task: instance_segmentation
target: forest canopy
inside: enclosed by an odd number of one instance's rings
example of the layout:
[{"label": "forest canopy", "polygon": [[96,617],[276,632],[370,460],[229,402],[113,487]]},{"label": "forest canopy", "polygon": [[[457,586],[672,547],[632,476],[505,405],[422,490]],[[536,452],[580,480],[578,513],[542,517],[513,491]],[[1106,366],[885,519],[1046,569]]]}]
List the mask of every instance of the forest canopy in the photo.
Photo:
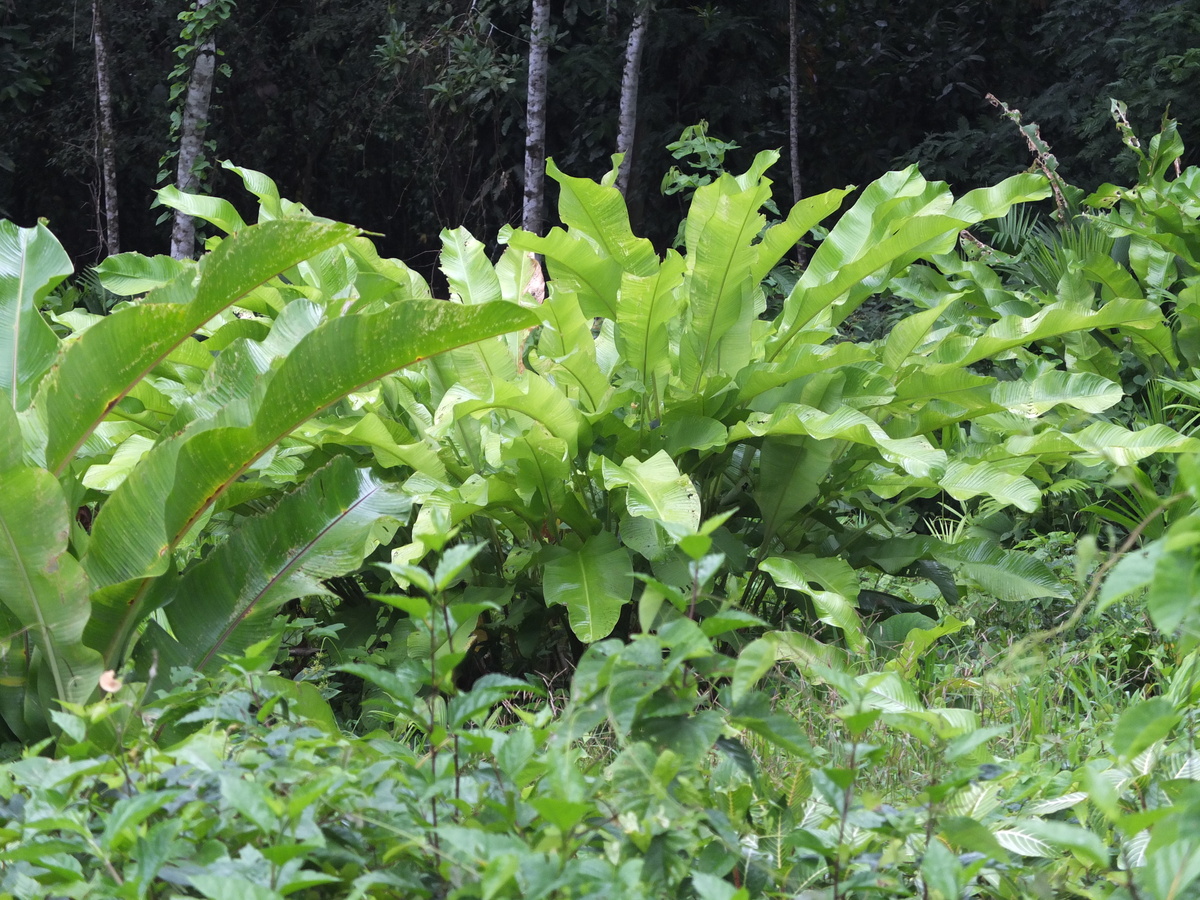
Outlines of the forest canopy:
[{"label": "forest canopy", "polygon": [[[633,221],[661,247],[669,243],[683,209],[681,197],[661,197],[658,183],[675,161],[665,148],[687,127],[706,119],[710,134],[738,145],[728,160],[740,171],[763,149],[783,149],[787,170],[798,172],[803,196],[872,179],[897,163],[920,162],[924,174],[964,191],[1028,168],[1028,154],[1018,135],[984,99],[991,93],[1039,123],[1070,181],[1088,188],[1117,176],[1132,177],[1107,111],[1110,97],[1124,101],[1137,131],[1152,134],[1168,107],[1189,147],[1200,112],[1199,4],[1191,0],[1044,0],[929,2],[918,0],[841,0],[799,5],[790,21],[788,1],[556,0],[550,1],[546,154],[573,175],[599,176],[617,147],[623,64],[637,14],[647,10],[630,198]],[[219,0],[210,7],[217,62],[199,170],[201,190],[229,196],[234,186],[215,164],[224,158],[274,175],[284,193],[327,215],[381,233],[385,251],[430,271],[441,227],[460,224],[490,238],[502,224],[520,222],[531,18],[529,0],[455,0],[451,2],[308,0],[296,3]],[[26,0],[0,9],[0,214],[26,224],[46,216],[77,262],[95,263],[103,247],[102,129],[94,51],[98,5]],[[104,4],[101,26],[108,55],[115,181],[120,202],[122,248],[165,253],[170,230],[152,206],[155,189],[174,182],[174,161],[196,27],[186,17],[189,4],[133,0]],[[791,169],[789,52],[796,46],[797,153]]]}]

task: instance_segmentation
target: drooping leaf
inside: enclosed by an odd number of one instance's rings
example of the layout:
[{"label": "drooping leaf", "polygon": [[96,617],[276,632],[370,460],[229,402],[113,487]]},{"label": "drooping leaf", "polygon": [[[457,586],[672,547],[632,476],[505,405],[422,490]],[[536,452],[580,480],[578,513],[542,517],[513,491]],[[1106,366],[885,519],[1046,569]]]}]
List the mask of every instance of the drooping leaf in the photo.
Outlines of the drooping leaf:
[{"label": "drooping leaf", "polygon": [[227,234],[232,234],[247,226],[233,205],[225,199],[208,195],[192,194],[183,192],[171,184],[156,191],[158,200],[162,205],[178,210],[187,215],[202,219],[215,225]]},{"label": "drooping leaf", "polygon": [[816,557],[809,554],[790,553],[785,556],[768,558],[761,563],[761,569],[770,575],[777,586],[802,592],[811,598],[819,620],[842,630],[848,646],[855,650],[861,650],[867,647],[861,620],[853,604],[859,593],[858,579],[853,569],[842,559]]},{"label": "drooping leaf", "polygon": [[163,289],[160,302],[145,302],[105,317],[68,346],[50,378],[44,397],[38,401],[46,412],[48,427],[47,468],[60,472],[97,425],[133,387],[197,329],[255,287],[315,253],[348,239],[356,230],[348,226],[290,220],[249,227],[224,242],[206,258],[198,283],[190,284],[187,272]]},{"label": "drooping leaf", "polygon": [[1071,593],[1042,562],[1029,555],[1005,550],[987,540],[977,539],[947,546],[944,556],[941,560],[959,574],[967,576],[986,592],[1002,600],[1018,602],[1045,597],[1069,598]]},{"label": "drooping leaf", "polygon": [[69,258],[59,242],[44,225],[23,229],[4,219],[0,224],[0,391],[7,395],[10,406],[18,412],[27,407],[40,380],[50,367],[58,350],[58,339],[39,311],[40,303],[73,269]]},{"label": "drooping leaf", "polygon": [[841,439],[877,448],[885,460],[901,466],[910,474],[917,477],[935,476],[946,466],[946,453],[935,448],[923,437],[894,439],[875,421],[856,409],[844,405],[831,413],[798,404],[784,403],[771,414],[756,414],[730,428],[730,441],[743,440],[750,436],[777,435],[806,435],[819,440]]},{"label": "drooping leaf", "polygon": [[754,496],[762,514],[765,539],[769,540],[794,516],[819,495],[821,486],[833,463],[831,442],[786,435],[772,435],[764,438],[760,455],[760,478]]},{"label": "drooping leaf", "polygon": [[456,294],[464,304],[473,305],[502,299],[500,282],[493,267],[487,257],[484,245],[473,237],[465,228],[443,229],[441,234],[442,250],[440,266],[447,278],[452,292]]},{"label": "drooping leaf", "polygon": [[947,493],[959,500],[966,500],[979,496],[987,496],[1003,505],[1013,505],[1026,512],[1033,512],[1040,506],[1041,492],[1031,480],[1023,476],[1004,471],[997,465],[987,462],[969,463],[955,460],[949,462],[944,473],[938,478],[938,482]]},{"label": "drooping leaf", "polygon": [[620,466],[605,458],[602,462],[602,476],[605,488],[609,490],[620,487],[628,488],[626,508],[631,515],[646,518],[668,527],[671,531],[680,534],[694,532],[700,525],[701,508],[699,496],[690,478],[681,473],[666,451],[660,451],[643,463],[630,456]]},{"label": "drooping leaf", "polygon": [[632,599],[634,579],[629,553],[610,532],[601,532],[589,540],[579,549],[558,548],[545,563],[543,591],[547,604],[560,603],[566,605],[570,627],[577,637],[585,643],[593,643],[607,637],[617,624],[622,607]]},{"label": "drooping leaf", "polygon": [[96,600],[105,610],[96,629],[89,629],[89,644],[113,653],[121,635],[140,620],[145,587],[139,580],[163,572],[168,552],[244,471],[284,437],[334,401],[422,357],[537,322],[529,312],[503,302],[470,308],[443,302],[410,300],[369,315],[352,315],[330,320],[301,340],[266,384],[250,424],[239,424],[241,416],[233,416],[234,425],[223,425],[221,419],[205,421],[156,445],[104,505],[96,519],[85,562],[96,588],[114,588]]},{"label": "drooping leaf", "polygon": [[103,666],[100,655],[84,646],[82,638],[89,615],[87,576],[67,548],[70,515],[62,488],[54,477],[46,470],[19,466],[0,473],[0,601],[41,650],[40,665],[53,684],[53,697],[76,704],[87,699],[96,689]]},{"label": "drooping leaf", "polygon": [[327,593],[321,581],[357,570],[374,547],[369,535],[380,517],[406,518],[411,501],[398,487],[381,482],[365,470],[357,469],[348,457],[338,457],[286,497],[269,513],[244,521],[228,540],[181,576],[165,576],[156,587],[157,598],[166,604],[165,613],[176,640],[156,647],[162,659],[200,671],[212,670],[222,655],[236,656],[271,635],[275,610],[284,602],[297,597]]},{"label": "drooping leaf", "polygon": [[127,297],[145,293],[167,284],[186,270],[189,264],[165,255],[147,257],[139,253],[123,253],[108,257],[96,266],[94,270],[105,289],[119,296]]}]

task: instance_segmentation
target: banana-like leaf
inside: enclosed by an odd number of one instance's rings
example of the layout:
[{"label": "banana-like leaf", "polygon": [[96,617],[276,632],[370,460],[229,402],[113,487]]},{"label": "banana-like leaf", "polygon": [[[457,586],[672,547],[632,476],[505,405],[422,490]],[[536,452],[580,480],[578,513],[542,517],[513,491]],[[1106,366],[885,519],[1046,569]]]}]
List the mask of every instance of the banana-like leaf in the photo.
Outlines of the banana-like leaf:
[{"label": "banana-like leaf", "polygon": [[1039,176],[1014,176],[999,185],[971,192],[954,204],[944,183],[926,183],[914,166],[905,170],[889,173],[867,187],[852,208],[844,214],[819,247],[784,308],[777,325],[778,334],[772,342],[770,357],[775,358],[803,327],[832,306],[832,324],[839,324],[866,298],[877,291],[885,276],[897,273],[918,258],[947,253],[955,244],[960,231],[979,221],[1003,215],[1012,205],[1048,196],[1046,181]]},{"label": "banana-like leaf", "polygon": [[624,198],[615,187],[597,183],[589,179],[572,177],[559,170],[552,160],[547,160],[547,174],[560,185],[559,214],[562,222],[591,241],[619,265],[621,271],[643,276],[651,275],[657,267],[658,261],[651,241],[633,235]]},{"label": "banana-like leaf", "polygon": [[1010,349],[1076,331],[1118,327],[1130,328],[1151,327],[1161,321],[1161,311],[1157,305],[1148,301],[1117,299],[1094,311],[1065,303],[1055,303],[1028,317],[1008,315],[996,322],[981,336],[961,336],[943,341],[931,356],[934,361],[964,366],[997,356]]},{"label": "banana-like leaf", "polygon": [[987,593],[1004,601],[1019,602],[1046,597],[1071,598],[1071,591],[1062,585],[1045,565],[1034,557],[1014,551],[1003,550],[992,542],[980,539],[947,545],[938,558],[958,574],[966,576]]},{"label": "banana-like leaf", "polygon": [[567,443],[572,457],[577,455],[581,447],[590,443],[590,429],[586,420],[561,392],[539,376],[529,372],[517,383],[499,381],[491,385],[488,395],[480,397],[465,389],[452,389],[443,399],[435,416],[435,425],[438,434],[447,434],[462,417],[482,412],[494,411],[519,413],[539,423],[551,434]]},{"label": "banana-like leaf", "polygon": [[848,645],[852,650],[863,651],[867,645],[860,618],[853,604],[858,595],[859,587],[857,575],[845,560],[833,558],[821,558],[805,554],[790,553],[783,557],[772,557],[764,560],[760,567],[770,575],[777,586],[802,592],[811,598],[819,620],[841,629]]},{"label": "banana-like leaf", "polygon": [[883,457],[916,477],[934,477],[945,469],[947,461],[945,452],[935,448],[923,437],[893,439],[875,421],[859,411],[844,405],[832,413],[797,404],[782,404],[772,415],[757,414],[730,428],[730,441],[744,440],[752,436],[779,435],[806,435],[819,440],[839,439],[877,448]]},{"label": "banana-like leaf", "polygon": [[282,499],[272,512],[244,521],[228,540],[170,584],[156,586],[156,594],[166,602],[165,612],[176,640],[161,632],[160,642],[150,647],[159,651],[160,660],[206,672],[216,665],[222,655],[237,655],[274,633],[273,615],[280,604],[295,597],[326,593],[321,581],[357,570],[374,547],[370,532],[381,518],[406,518],[412,501],[399,487],[379,481],[366,470],[357,469],[348,457],[339,457],[311,476],[300,488]]},{"label": "banana-like leaf", "polygon": [[127,297],[145,293],[167,284],[187,269],[190,263],[164,255],[148,257],[138,253],[124,253],[108,257],[96,266],[94,270],[105,289],[119,296]]},{"label": "banana-like leaf", "polygon": [[971,463],[953,459],[948,464],[945,471],[938,479],[938,484],[955,499],[966,500],[979,496],[988,496],[1003,505],[1013,505],[1026,512],[1034,512],[1041,504],[1041,492],[1031,480],[1023,476],[1010,473],[989,462],[979,462]]},{"label": "banana-like leaf", "polygon": [[642,463],[630,456],[619,466],[606,458],[602,459],[602,477],[605,488],[609,490],[620,487],[627,488],[626,508],[630,515],[649,519],[664,526],[677,537],[695,532],[700,525],[701,507],[699,496],[690,478],[681,473],[666,451],[660,451]]},{"label": "banana-like leaf", "polygon": [[780,261],[787,252],[792,248],[815,226],[839,208],[844,197],[852,191],[852,186],[803,199],[793,206],[786,220],[769,227],[756,246],[756,258],[751,271],[751,277],[754,283],[760,283]]},{"label": "banana-like leaf", "polygon": [[224,169],[234,172],[241,178],[246,189],[258,198],[260,205],[260,222],[283,217],[280,196],[276,183],[270,178],[264,174],[255,170],[237,166],[225,159],[221,164]]},{"label": "banana-like leaf", "polygon": [[624,272],[644,277],[653,275],[659,262],[649,240],[633,236],[624,199],[616,188],[563,174],[552,161],[547,161],[547,173],[560,184],[559,216],[570,231],[554,227],[544,238],[517,230],[508,235],[510,246],[522,251],[544,254],[551,277],[558,287],[578,295],[585,316],[616,318],[615,301]]},{"label": "banana-like leaf", "polygon": [[1027,418],[1037,418],[1061,403],[1090,413],[1099,413],[1118,403],[1125,394],[1120,385],[1093,373],[1069,373],[1059,370],[1032,373],[1027,379],[997,383],[991,394],[996,404]]},{"label": "banana-like leaf", "polygon": [[244,228],[207,256],[198,283],[190,284],[189,272],[148,297],[146,302],[111,314],[69,344],[49,378],[37,403],[45,409],[48,425],[47,468],[60,473],[101,420],[147,374],[202,325],[258,285],[312,255],[346,240],[356,232],[349,226],[289,220]]},{"label": "banana-like leaf", "polygon": [[19,420],[7,396],[0,394],[0,473],[21,465],[24,449]]},{"label": "banana-like leaf", "polygon": [[1070,434],[1051,430],[1031,436],[1017,435],[1005,441],[1005,449],[1016,456],[1035,455],[1046,459],[1075,457],[1088,465],[1106,461],[1117,466],[1130,466],[1153,454],[1167,452],[1175,453],[1200,451],[1200,440],[1184,436],[1162,424],[1154,424],[1138,431],[1131,431],[1113,423],[1098,422]]},{"label": "banana-like leaf", "polygon": [[816,440],[810,437],[775,435],[764,438],[760,455],[759,482],[753,496],[763,517],[764,543],[769,542],[782,526],[819,495],[821,486],[833,463],[831,442]]},{"label": "banana-like leaf", "polygon": [[881,359],[884,366],[892,372],[898,372],[901,366],[909,360],[909,356],[926,337],[936,322],[951,305],[958,300],[961,294],[956,294],[945,299],[935,307],[906,317],[892,329],[884,343]]},{"label": "banana-like leaf", "polygon": [[998,184],[970,191],[955,202],[948,213],[952,216],[958,218],[968,225],[1005,216],[1013,205],[1021,203],[1044,199],[1051,195],[1051,189],[1047,178],[1041,174],[1023,173],[1005,179]]},{"label": "banana-like leaf", "polygon": [[500,282],[492,265],[487,257],[485,247],[463,227],[441,231],[442,250],[440,267],[447,278],[451,291],[458,296],[462,303],[472,305],[503,299]]},{"label": "banana-like leaf", "polygon": [[28,407],[36,387],[51,365],[58,350],[59,340],[39,311],[40,302],[73,270],[69,257],[53,234],[42,224],[23,229],[4,219],[0,224],[0,391],[7,395],[11,408],[20,411]]},{"label": "banana-like leaf", "polygon": [[615,341],[623,359],[636,370],[649,396],[661,396],[661,387],[671,368],[668,326],[678,313],[682,299],[677,291],[683,279],[684,260],[677,252],[669,251],[657,273],[649,276],[623,275],[616,303]]},{"label": "banana-like leaf", "polygon": [[228,234],[232,234],[247,226],[233,205],[225,199],[207,195],[190,194],[179,191],[175,186],[169,185],[156,191],[158,202],[163,205],[180,211],[187,215],[209,222]]},{"label": "banana-like leaf", "polygon": [[513,231],[509,238],[510,246],[520,251],[541,254],[545,257],[548,274],[558,289],[577,294],[584,316],[616,318],[615,299],[619,291],[622,275],[621,266],[616,260],[603,254],[594,243],[580,234],[569,233],[556,226],[544,238],[519,230]]},{"label": "banana-like leaf", "polygon": [[539,307],[544,327],[539,335],[535,367],[542,376],[551,377],[561,385],[568,388],[568,395],[579,402],[588,413],[599,413],[610,388],[609,381],[597,362],[596,343],[591,332],[590,324],[583,316],[577,297],[573,294],[556,291],[555,296]]},{"label": "banana-like leaf", "polygon": [[59,700],[76,703],[85,701],[96,689],[103,667],[101,655],[83,645],[83,633],[89,614],[87,577],[67,547],[71,515],[59,482],[44,469],[19,466],[0,472],[0,601],[41,651],[36,663],[53,684],[53,696]]},{"label": "banana-like leaf", "polygon": [[[844,342],[828,345],[820,343],[808,343],[798,339],[782,357],[772,362],[755,362],[738,373],[736,379],[739,388],[738,401],[743,402],[752,401],[774,388],[782,386],[808,375],[830,371],[875,359],[870,346]],[[824,341],[829,335],[825,332],[813,332],[799,337],[811,337],[818,341]]]},{"label": "banana-like leaf", "polygon": [[500,303],[468,308],[446,302],[409,300],[377,313],[342,317],[327,322],[300,341],[267,383],[252,416],[238,416],[227,426],[228,416],[196,423],[190,430],[159,442],[104,505],[96,519],[85,563],[96,587],[105,589],[96,596],[95,628],[89,628],[88,645],[103,649],[107,659],[119,658],[129,634],[142,617],[147,578],[163,573],[167,556],[211,505],[261,456],[299,426],[338,399],[425,356],[480,339],[535,324],[536,316],[512,304]]},{"label": "banana-like leaf", "polygon": [[766,219],[759,210],[770,197],[770,182],[759,177],[745,189],[735,177],[725,174],[696,191],[684,230],[687,250],[684,292],[686,300],[679,354],[679,375],[685,387],[695,393],[716,362],[721,341],[728,334],[738,347],[730,346],[723,352],[722,367],[726,372],[736,372],[749,362],[749,323],[754,320],[752,270],[757,260],[757,250],[751,243],[761,230]]},{"label": "banana-like leaf", "polygon": [[586,643],[593,643],[607,637],[616,625],[622,608],[632,597],[634,578],[628,550],[619,545],[616,537],[607,531],[590,538],[580,549],[550,548],[544,567],[543,593],[547,604],[563,603],[567,607],[569,624],[578,639]]}]

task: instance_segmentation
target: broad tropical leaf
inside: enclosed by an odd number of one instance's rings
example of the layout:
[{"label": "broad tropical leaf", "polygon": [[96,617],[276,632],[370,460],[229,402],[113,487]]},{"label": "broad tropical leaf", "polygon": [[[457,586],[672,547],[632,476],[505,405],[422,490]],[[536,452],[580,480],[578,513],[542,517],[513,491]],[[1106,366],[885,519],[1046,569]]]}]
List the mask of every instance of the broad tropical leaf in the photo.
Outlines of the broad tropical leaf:
[{"label": "broad tropical leaf", "polygon": [[59,482],[44,469],[19,466],[0,472],[0,601],[41,652],[37,662],[44,676],[51,680],[54,698],[70,702],[83,702],[95,691],[103,666],[100,654],[84,646],[82,638],[89,614],[87,577],[67,546],[71,514]]},{"label": "broad tropical leaf", "polygon": [[347,457],[338,457],[286,497],[269,513],[245,521],[228,540],[181,576],[163,578],[155,589],[156,597],[166,604],[166,616],[175,638],[160,630],[149,646],[159,651],[161,662],[210,671],[222,655],[237,655],[274,633],[273,615],[280,604],[295,597],[327,593],[321,581],[357,570],[374,546],[370,533],[381,518],[406,518],[411,500],[395,485],[389,485],[353,465]]},{"label": "broad tropical leaf", "polygon": [[48,381],[47,390],[37,403],[45,410],[48,424],[47,468],[60,473],[101,420],[146,375],[201,326],[257,286],[312,255],[344,241],[357,231],[349,226],[292,220],[247,227],[225,241],[205,259],[198,282],[193,283],[188,271],[141,303],[108,316],[70,343]]},{"label": "broad tropical leaf", "polygon": [[423,357],[537,322],[532,314],[511,304],[499,303],[469,308],[445,302],[410,300],[369,315],[355,315],[329,320],[300,341],[266,384],[254,409],[231,408],[157,444],[102,508],[95,522],[85,563],[96,587],[102,589],[96,596],[97,615],[88,635],[89,646],[103,648],[107,659],[119,656],[126,636],[143,615],[147,577],[163,573],[168,554],[208,509],[251,465],[287,435],[336,400]]},{"label": "broad tropical leaf", "polygon": [[627,487],[626,508],[630,515],[647,518],[668,528],[670,532],[679,536],[693,532],[700,526],[701,508],[699,496],[690,478],[682,474],[666,452],[661,450],[643,463],[630,456],[620,466],[607,459],[602,459],[602,476],[605,488],[609,490],[619,487]]},{"label": "broad tropical leaf", "polygon": [[59,242],[43,224],[23,229],[4,219],[0,224],[0,391],[7,395],[10,406],[19,412],[27,407],[40,380],[50,367],[58,350],[58,339],[38,310],[40,303],[73,269],[69,258]]},{"label": "broad tropical leaf", "polygon": [[547,604],[564,604],[567,608],[570,627],[577,637],[585,643],[592,643],[607,637],[616,625],[623,606],[631,600],[634,580],[629,554],[611,533],[603,532],[588,540],[580,549],[552,548],[544,567],[544,596]]}]

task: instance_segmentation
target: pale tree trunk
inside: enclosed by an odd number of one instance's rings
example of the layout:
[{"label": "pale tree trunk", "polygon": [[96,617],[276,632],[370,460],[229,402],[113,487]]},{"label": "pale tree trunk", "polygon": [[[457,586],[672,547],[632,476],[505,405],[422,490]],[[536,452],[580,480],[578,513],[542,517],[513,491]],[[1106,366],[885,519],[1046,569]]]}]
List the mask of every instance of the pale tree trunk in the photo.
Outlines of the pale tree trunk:
[{"label": "pale tree trunk", "polygon": [[544,180],[548,54],[550,39],[550,0],[533,0],[528,81],[524,200],[522,228],[532,233],[541,233],[544,217]]},{"label": "pale tree trunk", "polygon": [[[199,47],[187,89],[181,122],[176,185],[181,192],[195,192],[199,182],[193,169],[201,156],[215,73],[216,45],[211,30],[208,37]],[[176,209],[171,240],[171,256],[176,259],[192,258],[195,250],[195,224],[193,218]],[[201,9],[211,4],[212,0],[196,0],[196,8]]]},{"label": "pale tree trunk", "polygon": [[[802,189],[799,156],[799,35],[797,9],[797,0],[789,0],[789,154],[790,174],[794,204],[798,204],[802,197]],[[805,252],[802,244],[798,243],[795,249],[796,262],[801,265],[805,264]]]},{"label": "pale tree trunk", "polygon": [[640,67],[645,35],[648,27],[650,13],[649,2],[641,5],[631,28],[626,49],[620,99],[617,152],[625,155],[615,184],[623,196],[627,195],[633,164],[633,155],[636,132],[638,99],[640,80]]},{"label": "pale tree trunk", "polygon": [[116,176],[116,139],[113,112],[112,93],[105,39],[101,0],[93,0],[93,36],[97,85],[97,99],[99,114],[98,138],[103,188],[105,230],[104,239],[106,255],[114,255],[120,252],[119,216],[118,195]]}]

